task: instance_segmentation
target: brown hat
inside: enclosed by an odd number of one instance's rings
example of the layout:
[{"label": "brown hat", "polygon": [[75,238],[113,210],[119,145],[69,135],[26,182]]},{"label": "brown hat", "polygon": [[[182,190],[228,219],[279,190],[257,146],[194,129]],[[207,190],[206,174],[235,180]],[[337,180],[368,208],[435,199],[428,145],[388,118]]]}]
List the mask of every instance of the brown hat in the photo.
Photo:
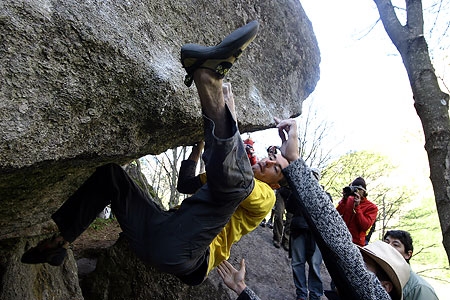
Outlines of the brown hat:
[{"label": "brown hat", "polygon": [[349,185],[351,186],[358,187],[362,189],[366,192],[367,191],[366,187],[366,183],[364,179],[362,177],[358,177]]},{"label": "brown hat", "polygon": [[394,293],[393,291],[394,299],[398,300],[403,299],[402,290],[408,281],[410,276],[410,267],[401,254],[393,247],[382,241],[376,241],[364,247],[359,247],[363,257],[368,257],[374,260],[379,267],[386,273],[393,285]]}]

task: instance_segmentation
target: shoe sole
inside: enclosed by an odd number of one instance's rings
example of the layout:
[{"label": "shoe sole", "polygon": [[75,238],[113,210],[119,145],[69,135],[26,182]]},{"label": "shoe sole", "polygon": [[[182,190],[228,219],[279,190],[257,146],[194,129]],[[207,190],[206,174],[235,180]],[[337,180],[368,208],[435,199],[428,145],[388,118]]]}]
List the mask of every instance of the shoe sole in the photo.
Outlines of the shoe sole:
[{"label": "shoe sole", "polygon": [[204,46],[197,44],[186,44],[181,49],[181,59],[185,68],[189,68],[192,64],[187,63],[186,60],[193,59],[193,60],[204,59],[218,59],[222,60],[234,56],[240,55],[245,48],[253,41],[256,36],[259,26],[259,22],[255,20],[237,29],[222,40],[222,42],[215,46]]},{"label": "shoe sole", "polygon": [[237,29],[222,40],[222,42],[215,46],[204,46],[196,44],[186,44],[181,49],[181,61],[188,74],[187,77],[191,77],[194,71],[199,68],[205,68],[213,70],[218,74],[220,78],[223,78],[236,60],[253,40],[256,36],[260,24],[255,20]]}]

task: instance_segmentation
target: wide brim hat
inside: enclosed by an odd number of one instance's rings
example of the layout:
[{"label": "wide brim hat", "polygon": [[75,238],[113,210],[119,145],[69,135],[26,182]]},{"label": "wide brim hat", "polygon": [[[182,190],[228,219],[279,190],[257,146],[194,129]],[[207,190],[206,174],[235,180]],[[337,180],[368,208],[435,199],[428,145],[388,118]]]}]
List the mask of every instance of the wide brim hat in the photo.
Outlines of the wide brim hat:
[{"label": "wide brim hat", "polygon": [[393,247],[386,243],[382,241],[376,241],[371,243],[364,247],[359,247],[363,257],[367,256],[375,261],[384,271],[390,279],[393,284],[394,292],[395,296],[394,300],[399,300],[403,299],[403,295],[402,291],[404,287],[408,281],[410,276],[410,267],[402,255]]}]

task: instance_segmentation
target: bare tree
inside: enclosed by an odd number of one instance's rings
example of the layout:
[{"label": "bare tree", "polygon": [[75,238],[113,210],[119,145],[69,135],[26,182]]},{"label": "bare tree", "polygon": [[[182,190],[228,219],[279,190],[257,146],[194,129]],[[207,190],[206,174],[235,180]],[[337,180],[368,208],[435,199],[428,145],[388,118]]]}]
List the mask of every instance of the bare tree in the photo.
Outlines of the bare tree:
[{"label": "bare tree", "polygon": [[148,183],[147,178],[143,175],[142,170],[141,164],[139,159],[137,159],[125,165],[124,168],[125,170],[128,174],[143,191],[152,198],[154,202],[155,202],[161,207],[163,207],[161,199],[158,196],[155,192],[152,186]]},{"label": "bare tree", "polygon": [[313,104],[313,98],[311,103],[307,108],[307,112],[302,114],[299,119],[298,127],[299,137],[299,152],[301,157],[308,165],[316,167],[322,170],[327,165],[331,158],[334,147],[329,146],[325,147],[327,145],[326,140],[332,126],[324,120],[319,118],[316,110]]},{"label": "bare tree", "polygon": [[347,153],[329,164],[324,171],[324,175],[321,181],[332,196],[335,203],[342,198],[342,189],[353,181],[356,177],[360,176],[364,178],[367,183],[368,193],[369,200],[376,204],[379,210],[376,221],[376,232],[381,238],[390,223],[397,223],[400,216],[404,213],[402,210],[407,202],[412,198],[411,193],[398,186],[393,186],[390,182],[387,186],[385,179],[390,177],[392,172],[395,168],[385,156],[367,151],[360,151]]},{"label": "bare tree", "polygon": [[432,184],[443,237],[443,244],[450,262],[450,140],[449,95],[441,90],[431,61],[427,42],[424,36],[424,25],[422,0],[406,0],[406,24],[402,25],[396,13],[396,9],[390,0],[374,0],[378,9],[382,23],[388,35],[400,54],[407,72],[413,94],[416,111],[422,123],[426,142],[425,146],[428,156],[430,171],[430,176]]},{"label": "bare tree", "polygon": [[[182,160],[186,159],[187,155],[188,146],[182,146],[172,149],[170,149],[163,153],[158,155],[149,155],[141,158],[148,166],[144,170],[144,172],[149,179],[150,183],[153,187],[154,190],[160,199],[164,199],[163,203],[165,208],[171,208],[179,204],[188,195],[180,194],[176,189],[178,178],[178,170]],[[201,164],[200,170],[204,169],[202,162]]]}]

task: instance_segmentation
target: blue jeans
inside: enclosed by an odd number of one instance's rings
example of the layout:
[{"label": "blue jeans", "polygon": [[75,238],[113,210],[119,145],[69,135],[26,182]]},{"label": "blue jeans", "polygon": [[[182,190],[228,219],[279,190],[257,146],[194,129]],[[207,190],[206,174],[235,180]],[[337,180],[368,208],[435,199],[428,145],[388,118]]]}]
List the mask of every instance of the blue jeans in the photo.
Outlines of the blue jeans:
[{"label": "blue jeans", "polygon": [[[291,263],[296,291],[297,298],[308,299],[308,289],[309,291],[309,300],[319,300],[323,293],[323,286],[320,274],[320,268],[322,261],[322,256],[316,243],[310,240],[312,237],[311,233],[307,230],[303,231],[305,232],[291,239],[291,250],[292,258]],[[307,262],[309,267],[308,284],[306,279],[305,264]],[[308,249],[308,247],[312,247],[312,249]]]}]

